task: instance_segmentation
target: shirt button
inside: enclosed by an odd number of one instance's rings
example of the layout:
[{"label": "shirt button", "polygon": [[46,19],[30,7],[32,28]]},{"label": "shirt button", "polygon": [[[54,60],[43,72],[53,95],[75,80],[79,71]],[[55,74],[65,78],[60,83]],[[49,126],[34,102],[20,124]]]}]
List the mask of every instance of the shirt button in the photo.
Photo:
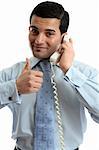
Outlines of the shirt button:
[{"label": "shirt button", "polygon": [[12,97],[9,97],[10,102],[12,99]]}]

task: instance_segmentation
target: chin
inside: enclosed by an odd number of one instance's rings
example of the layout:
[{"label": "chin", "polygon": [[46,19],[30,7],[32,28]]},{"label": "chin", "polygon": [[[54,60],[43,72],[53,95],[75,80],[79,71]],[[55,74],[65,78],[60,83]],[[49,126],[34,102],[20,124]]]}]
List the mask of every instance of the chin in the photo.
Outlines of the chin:
[{"label": "chin", "polygon": [[39,59],[46,59],[50,57],[51,56],[46,56],[37,54],[33,54],[33,56]]},{"label": "chin", "polygon": [[39,59],[46,59],[50,57],[50,55],[39,53],[41,52],[33,52],[33,56]]}]

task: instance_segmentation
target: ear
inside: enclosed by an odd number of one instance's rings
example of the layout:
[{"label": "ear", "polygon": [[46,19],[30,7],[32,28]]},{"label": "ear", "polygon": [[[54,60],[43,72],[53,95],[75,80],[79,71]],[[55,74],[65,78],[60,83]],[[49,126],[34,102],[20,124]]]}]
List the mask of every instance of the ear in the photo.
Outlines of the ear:
[{"label": "ear", "polygon": [[61,37],[61,43],[63,43],[63,41],[66,34],[67,36],[67,32],[66,32],[62,34]]}]

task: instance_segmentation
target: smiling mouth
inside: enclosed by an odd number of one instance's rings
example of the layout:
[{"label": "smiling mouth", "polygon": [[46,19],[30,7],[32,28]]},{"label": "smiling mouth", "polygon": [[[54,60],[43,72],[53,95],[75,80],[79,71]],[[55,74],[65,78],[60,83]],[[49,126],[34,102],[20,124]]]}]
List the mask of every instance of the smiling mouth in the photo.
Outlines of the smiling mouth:
[{"label": "smiling mouth", "polygon": [[38,51],[47,50],[47,48],[45,47],[35,46],[31,47],[34,49],[32,50]]}]

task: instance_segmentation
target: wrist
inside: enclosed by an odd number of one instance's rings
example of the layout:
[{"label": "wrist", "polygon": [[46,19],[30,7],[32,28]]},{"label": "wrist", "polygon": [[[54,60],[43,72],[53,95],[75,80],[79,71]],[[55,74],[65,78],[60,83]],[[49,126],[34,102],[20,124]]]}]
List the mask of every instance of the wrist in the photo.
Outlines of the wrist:
[{"label": "wrist", "polygon": [[16,86],[19,97],[21,95],[20,90],[18,83],[18,80],[16,80]]},{"label": "wrist", "polygon": [[69,70],[70,66],[60,66],[61,69],[64,73],[65,75],[68,70]]}]

